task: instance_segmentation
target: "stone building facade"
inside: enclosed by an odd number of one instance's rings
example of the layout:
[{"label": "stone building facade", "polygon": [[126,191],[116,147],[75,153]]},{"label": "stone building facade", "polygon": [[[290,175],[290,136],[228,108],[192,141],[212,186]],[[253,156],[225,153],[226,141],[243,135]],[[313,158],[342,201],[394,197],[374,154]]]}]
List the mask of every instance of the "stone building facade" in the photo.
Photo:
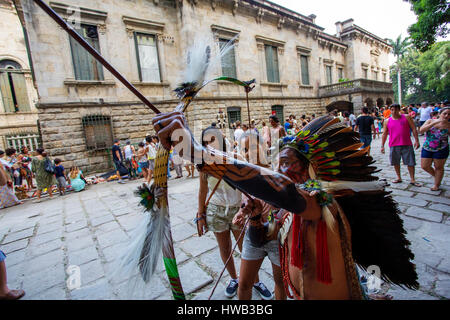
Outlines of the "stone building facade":
[{"label": "stone building facade", "polygon": [[9,147],[13,147],[19,150],[23,144],[34,150],[39,145],[39,139],[37,122],[38,118],[37,111],[35,105],[38,99],[37,92],[34,86],[28,56],[23,30],[13,3],[11,0],[0,0],[0,149],[4,150]]},{"label": "stone building facade", "polygon": [[[391,48],[385,41],[357,26],[350,20],[337,24],[338,35],[328,35],[316,24],[314,15],[306,16],[263,0],[128,0],[124,1],[72,0],[47,3],[69,22],[120,72],[163,112],[173,110],[177,102],[172,92],[179,80],[186,60],[185,53],[195,39],[205,39],[211,44],[213,55],[227,40],[234,39],[235,47],[211,71],[210,78],[226,74],[244,80],[256,79],[257,85],[250,95],[251,119],[266,120],[273,111],[283,119],[291,114],[299,115],[325,114],[330,107],[357,112],[370,98],[383,105],[393,97],[389,76],[387,56]],[[62,158],[67,166],[76,165],[87,171],[102,171],[109,167],[109,148],[113,138],[129,139],[134,143],[153,131],[151,120],[154,115],[105,69],[88,56],[31,0],[22,0],[20,10],[25,22],[39,95],[38,110],[43,143],[52,155]],[[245,94],[242,88],[225,82],[215,82],[204,88],[185,114],[195,134],[216,120],[220,109],[227,115],[228,125],[237,119],[248,122]],[[364,68],[378,72],[377,78],[373,78],[371,73],[364,74]]]}]

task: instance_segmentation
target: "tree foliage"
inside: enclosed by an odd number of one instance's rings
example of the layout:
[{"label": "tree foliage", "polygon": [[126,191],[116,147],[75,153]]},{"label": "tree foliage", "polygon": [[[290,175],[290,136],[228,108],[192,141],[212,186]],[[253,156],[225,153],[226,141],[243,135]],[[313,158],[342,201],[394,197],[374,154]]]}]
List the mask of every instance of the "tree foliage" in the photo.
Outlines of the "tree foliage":
[{"label": "tree foliage", "polygon": [[[423,101],[437,102],[450,98],[450,40],[433,44],[428,51],[422,53],[416,49],[411,48],[396,62],[401,69],[401,91],[404,98],[404,103],[419,103]],[[398,101],[397,92],[398,92],[397,83],[397,65],[391,66],[390,74],[396,100]]]},{"label": "tree foliage", "polygon": [[402,35],[399,35],[395,41],[391,39],[387,39],[389,44],[393,47],[392,54],[398,59],[404,55],[407,50],[411,45],[411,40],[408,38],[402,39]]},{"label": "tree foliage", "polygon": [[409,27],[408,31],[415,47],[419,50],[424,51],[428,50],[432,44],[436,42],[437,37],[440,37],[444,38],[450,31],[448,24],[450,21],[450,5],[448,0],[403,0],[411,3],[412,7],[412,11],[414,11],[417,16],[417,22]]}]

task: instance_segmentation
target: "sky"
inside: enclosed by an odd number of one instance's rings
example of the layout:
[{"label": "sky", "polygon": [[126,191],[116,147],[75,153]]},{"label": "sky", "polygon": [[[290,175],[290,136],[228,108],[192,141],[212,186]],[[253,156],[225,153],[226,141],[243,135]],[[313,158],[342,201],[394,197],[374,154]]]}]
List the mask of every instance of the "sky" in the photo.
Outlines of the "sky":
[{"label": "sky", "polygon": [[326,33],[333,35],[336,33],[335,21],[344,21],[350,18],[354,18],[354,23],[381,38],[389,38],[394,40],[401,34],[403,39],[408,35],[407,30],[408,26],[415,23],[417,19],[414,13],[410,10],[411,4],[402,0],[303,0],[270,0],[270,1],[297,12],[306,16],[314,13],[317,17],[315,23],[324,28]]}]

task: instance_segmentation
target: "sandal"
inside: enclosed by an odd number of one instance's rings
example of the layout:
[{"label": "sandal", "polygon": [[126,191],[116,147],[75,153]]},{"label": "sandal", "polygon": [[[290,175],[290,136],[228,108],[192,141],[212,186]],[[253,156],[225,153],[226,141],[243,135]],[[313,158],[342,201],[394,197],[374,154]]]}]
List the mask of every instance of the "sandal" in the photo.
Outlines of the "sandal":
[{"label": "sandal", "polygon": [[423,185],[417,182],[410,182],[410,184],[417,187],[421,187]]},{"label": "sandal", "polygon": [[397,179],[391,182],[395,184],[398,183],[402,183],[402,180],[401,179]]},{"label": "sandal", "polygon": [[388,294],[374,293],[373,294],[369,294],[368,296],[370,300],[393,300],[393,296]]}]

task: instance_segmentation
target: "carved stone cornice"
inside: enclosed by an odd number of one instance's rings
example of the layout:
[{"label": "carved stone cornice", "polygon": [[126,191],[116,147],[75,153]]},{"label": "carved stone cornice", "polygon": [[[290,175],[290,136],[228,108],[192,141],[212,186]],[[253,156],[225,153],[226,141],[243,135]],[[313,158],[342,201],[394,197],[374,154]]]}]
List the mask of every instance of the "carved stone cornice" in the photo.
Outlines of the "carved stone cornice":
[{"label": "carved stone cornice", "polygon": [[79,15],[79,18],[83,21],[100,23],[104,24],[107,18],[107,12],[91,9],[80,7],[74,6],[70,6],[66,4],[54,2],[50,2],[51,8],[61,15],[63,18],[67,19],[72,17],[75,15]]},{"label": "carved stone cornice", "polygon": [[285,41],[278,40],[265,37],[264,36],[256,35],[255,38],[257,43],[266,44],[278,47],[284,47],[285,45]]},{"label": "carved stone cornice", "polygon": [[163,32],[165,25],[164,23],[132,17],[126,16],[122,16],[122,20],[125,24],[127,33],[130,38],[133,37],[133,33],[136,31],[140,31],[147,32],[160,35]]},{"label": "carved stone cornice", "polygon": [[256,19],[257,23],[262,23],[262,21],[264,14],[264,10],[261,8],[259,8],[257,12]]},{"label": "carved stone cornice", "polygon": [[282,16],[280,16],[278,20],[277,27],[279,29],[281,29],[283,26],[285,22],[285,18]]},{"label": "carved stone cornice", "polygon": [[235,41],[235,45],[238,43],[239,39],[240,30],[230,28],[217,25],[214,24],[210,26],[213,33],[215,41],[219,41],[220,38],[228,40],[235,38],[234,43]]},{"label": "carved stone cornice", "polygon": [[310,48],[305,47],[301,46],[297,46],[296,49],[299,56],[303,55],[304,56],[310,56],[312,51],[312,49]]},{"label": "carved stone cornice", "polygon": [[235,15],[236,15],[237,10],[239,5],[239,0],[234,0],[233,6],[232,9],[232,14]]}]

